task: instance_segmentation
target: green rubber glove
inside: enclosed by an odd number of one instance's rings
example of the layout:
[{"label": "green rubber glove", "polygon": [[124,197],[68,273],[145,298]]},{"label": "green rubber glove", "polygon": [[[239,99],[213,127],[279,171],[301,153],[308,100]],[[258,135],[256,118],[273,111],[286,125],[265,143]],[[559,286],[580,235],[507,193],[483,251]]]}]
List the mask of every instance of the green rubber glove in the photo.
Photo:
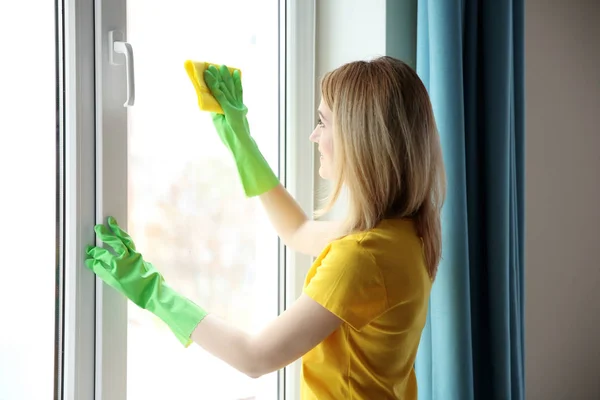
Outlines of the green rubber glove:
[{"label": "green rubber glove", "polygon": [[280,182],[266,161],[252,137],[246,116],[248,111],[243,102],[243,92],[240,73],[236,69],[232,75],[224,64],[218,69],[212,65],[204,72],[204,80],[223,110],[224,114],[211,113],[214,125],[222,141],[232,153],[236,163],[237,168],[246,196],[250,197],[262,194],[276,187]]},{"label": "green rubber glove", "polygon": [[111,247],[117,255],[113,254],[108,250],[100,247],[88,246],[87,253],[86,266],[106,283],[124,295],[138,306],[151,312],[165,322],[183,345],[187,347],[192,343],[190,336],[200,321],[207,315],[206,311],[175,291],[166,284],[163,277],[151,263],[145,261],[140,253],[136,251],[135,244],[129,235],[121,229],[113,217],[108,217],[108,223],[109,229],[101,224],[95,225],[95,231],[99,239]]}]

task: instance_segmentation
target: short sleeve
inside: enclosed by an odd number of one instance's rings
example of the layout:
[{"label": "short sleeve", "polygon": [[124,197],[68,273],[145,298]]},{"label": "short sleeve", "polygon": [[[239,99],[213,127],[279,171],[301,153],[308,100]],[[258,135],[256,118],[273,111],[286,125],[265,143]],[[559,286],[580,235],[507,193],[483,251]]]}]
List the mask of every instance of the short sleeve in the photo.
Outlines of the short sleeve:
[{"label": "short sleeve", "polygon": [[307,283],[304,289],[304,293],[344,321],[356,330],[360,330],[387,309],[387,297],[382,275],[371,254],[356,240],[343,239],[331,244],[329,250],[325,256],[317,260],[309,272]]}]

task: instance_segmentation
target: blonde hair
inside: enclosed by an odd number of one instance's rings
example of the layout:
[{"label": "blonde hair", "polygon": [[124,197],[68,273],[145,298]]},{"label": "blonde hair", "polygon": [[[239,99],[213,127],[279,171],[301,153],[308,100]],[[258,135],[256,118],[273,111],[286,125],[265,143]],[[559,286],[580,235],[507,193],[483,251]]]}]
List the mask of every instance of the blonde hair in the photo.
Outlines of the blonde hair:
[{"label": "blonde hair", "polygon": [[369,61],[360,61],[348,63],[325,75],[321,83],[323,101],[330,107],[333,116],[334,182],[328,202],[318,215],[328,212],[337,200],[343,187],[347,187],[349,207],[344,233],[370,230],[385,218],[409,218],[414,220],[416,229],[423,242],[426,265],[430,277],[434,280],[441,257],[442,247],[440,215],[446,192],[446,180],[439,137],[429,97],[425,87],[415,71],[402,61],[389,57],[382,57]]}]

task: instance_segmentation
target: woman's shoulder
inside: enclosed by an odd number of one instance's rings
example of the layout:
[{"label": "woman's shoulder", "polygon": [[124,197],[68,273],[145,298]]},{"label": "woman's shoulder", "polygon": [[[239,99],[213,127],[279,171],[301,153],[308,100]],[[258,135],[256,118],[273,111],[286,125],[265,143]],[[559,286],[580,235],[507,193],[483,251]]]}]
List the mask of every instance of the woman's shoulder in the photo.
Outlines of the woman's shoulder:
[{"label": "woman's shoulder", "polygon": [[354,233],[331,242],[324,254],[324,264],[334,267],[342,274],[350,276],[357,286],[359,282],[379,282],[379,286],[383,287],[388,295],[387,304],[391,306],[403,302],[407,297],[414,298],[420,298],[425,295],[431,285],[425,264],[422,239],[418,236],[413,221],[408,219],[396,219],[392,220],[384,220],[375,227],[367,231]]},{"label": "woman's shoulder", "polygon": [[421,248],[422,242],[417,233],[413,219],[402,218],[397,219],[385,219],[378,223],[374,228],[364,231],[349,234],[332,242],[331,244],[347,248],[355,248],[359,251],[366,250],[366,251],[384,248],[390,248],[394,250],[413,247]]},{"label": "woman's shoulder", "polygon": [[423,242],[416,230],[414,221],[407,219],[385,219],[372,229],[351,234],[332,242],[330,251],[338,253],[344,253],[345,257],[359,259],[369,258],[373,264],[383,271],[401,271],[405,274],[411,271],[419,274],[425,269],[424,264]]}]

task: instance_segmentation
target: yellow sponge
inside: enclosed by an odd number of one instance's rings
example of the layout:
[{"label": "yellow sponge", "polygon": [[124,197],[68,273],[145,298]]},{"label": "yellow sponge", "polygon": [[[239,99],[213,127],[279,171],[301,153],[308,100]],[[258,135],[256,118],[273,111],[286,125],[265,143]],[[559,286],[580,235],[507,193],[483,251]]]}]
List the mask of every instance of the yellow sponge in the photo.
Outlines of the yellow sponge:
[{"label": "yellow sponge", "polygon": [[[212,63],[187,60],[184,65],[186,71],[195,88],[198,99],[198,105],[201,110],[211,112],[223,114],[223,111],[217,100],[214,98],[204,80],[204,72],[209,66],[214,65],[219,69],[220,65]],[[241,76],[241,70],[231,67],[227,67],[232,75],[234,70],[238,70]]]}]

